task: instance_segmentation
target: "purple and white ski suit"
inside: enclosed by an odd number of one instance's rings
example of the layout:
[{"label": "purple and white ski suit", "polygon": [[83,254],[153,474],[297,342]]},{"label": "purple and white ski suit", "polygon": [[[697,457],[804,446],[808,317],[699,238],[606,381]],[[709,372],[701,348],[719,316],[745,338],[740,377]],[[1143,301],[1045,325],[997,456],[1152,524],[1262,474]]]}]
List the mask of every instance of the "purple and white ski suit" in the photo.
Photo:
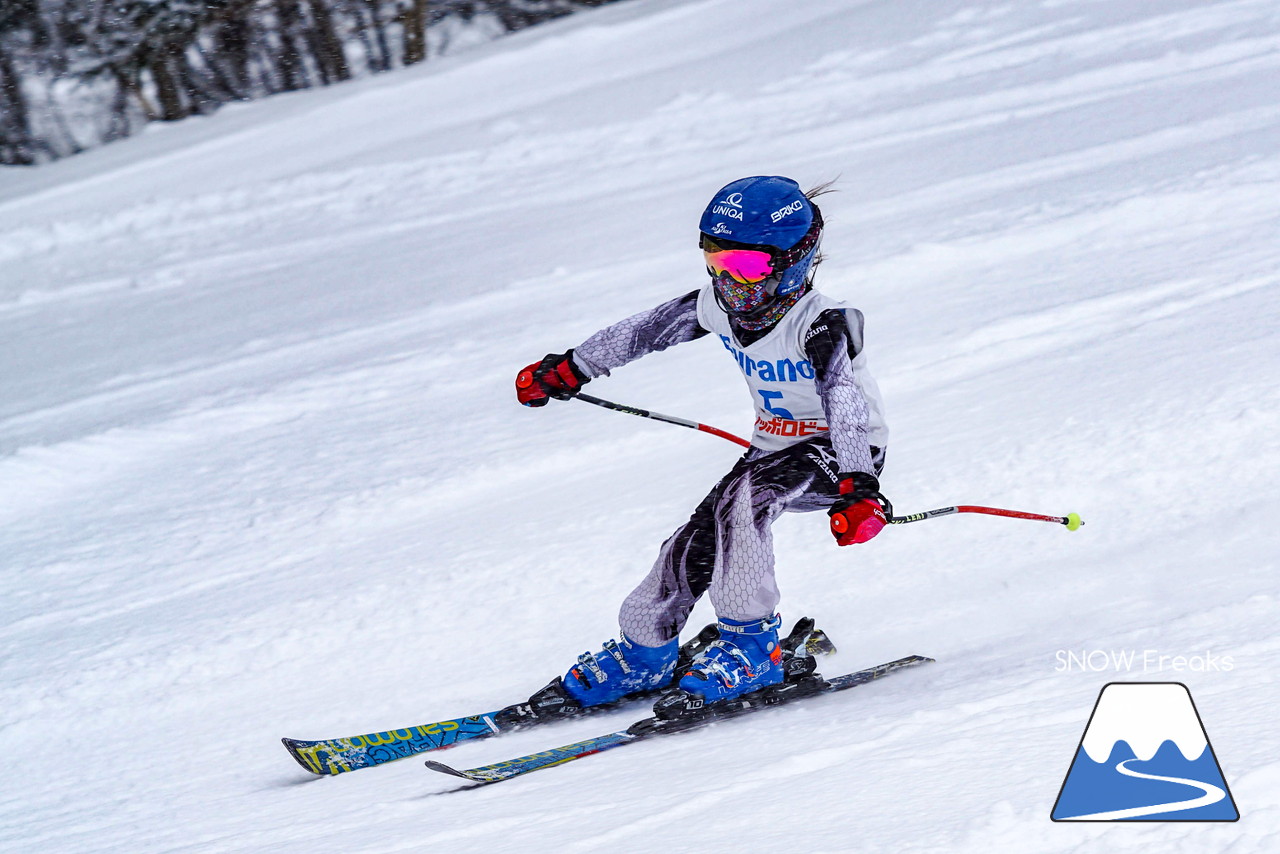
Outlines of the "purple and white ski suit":
[{"label": "purple and white ski suit", "polygon": [[746,621],[773,615],[780,597],[775,579],[771,524],[782,512],[808,512],[827,508],[837,499],[838,472],[879,472],[888,438],[878,389],[866,368],[862,334],[863,314],[812,290],[806,294],[769,330],[751,334],[733,328],[709,285],[600,330],[574,349],[575,364],[590,377],[602,376],[642,356],[713,333],[738,364],[752,392],[757,414],[751,447],[696,508],[691,518],[668,538],[649,574],[624,601],[619,617],[622,630],[633,642],[657,647],[678,636],[697,600],[708,591],[718,617]]}]

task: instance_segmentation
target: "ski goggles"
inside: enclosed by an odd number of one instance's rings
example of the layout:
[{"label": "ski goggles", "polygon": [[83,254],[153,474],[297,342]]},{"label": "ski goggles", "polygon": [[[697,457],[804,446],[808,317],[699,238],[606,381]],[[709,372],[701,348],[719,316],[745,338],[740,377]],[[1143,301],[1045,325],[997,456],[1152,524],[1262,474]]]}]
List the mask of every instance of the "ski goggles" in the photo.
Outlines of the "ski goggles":
[{"label": "ski goggles", "polygon": [[749,285],[763,282],[775,272],[774,252],[762,249],[736,248],[727,248],[704,236],[701,242],[707,267],[711,274],[716,277],[728,276],[741,285]]},{"label": "ski goggles", "polygon": [[807,233],[791,248],[785,250],[765,244],[745,244],[711,236],[705,233],[700,233],[700,243],[709,272],[716,278],[728,277],[743,285],[766,283],[772,278],[775,287],[783,272],[804,257],[819,245],[824,225],[823,219],[818,209],[813,207],[813,222]]}]

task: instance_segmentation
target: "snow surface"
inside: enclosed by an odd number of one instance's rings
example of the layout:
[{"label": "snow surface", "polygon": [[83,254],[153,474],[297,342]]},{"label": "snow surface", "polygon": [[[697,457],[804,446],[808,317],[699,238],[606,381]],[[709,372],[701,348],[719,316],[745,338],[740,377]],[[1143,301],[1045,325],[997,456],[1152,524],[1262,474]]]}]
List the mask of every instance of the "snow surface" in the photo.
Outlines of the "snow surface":
[{"label": "snow surface", "polygon": [[[0,172],[0,675],[0,847],[6,851],[457,851],[1262,852],[1280,849],[1280,630],[1277,626],[1280,482],[1280,295],[1280,9],[1273,0],[891,0],[798,3],[781,0],[633,0],[539,28],[417,70],[231,109],[35,170]],[[412,760],[329,779],[309,778],[277,742],[390,729],[499,706],[525,695],[615,632],[615,607],[738,450],[718,439],[577,404],[519,409],[510,384],[518,367],[703,281],[693,233],[703,204],[723,182],[761,172],[842,181],[828,198],[822,289],[866,311],[868,347],[894,433],[884,485],[901,512],[970,502],[1084,516],[1083,531],[984,517],[948,517],[890,530],[868,546],[837,550],[820,515],[785,517],[777,527],[784,618],[815,615],[843,650],[823,668],[838,673],[917,651],[939,662],[861,689],[468,792]],[[1118,677],[1187,683],[1244,818],[1236,824],[1051,825],[1048,815],[1101,685]],[[732,360],[706,340],[657,355],[590,387],[596,394],[746,432],[751,410]],[[1059,650],[1231,656],[1232,669],[1063,673]],[[443,757],[470,767],[607,731],[631,717],[624,713],[461,747]]]}]

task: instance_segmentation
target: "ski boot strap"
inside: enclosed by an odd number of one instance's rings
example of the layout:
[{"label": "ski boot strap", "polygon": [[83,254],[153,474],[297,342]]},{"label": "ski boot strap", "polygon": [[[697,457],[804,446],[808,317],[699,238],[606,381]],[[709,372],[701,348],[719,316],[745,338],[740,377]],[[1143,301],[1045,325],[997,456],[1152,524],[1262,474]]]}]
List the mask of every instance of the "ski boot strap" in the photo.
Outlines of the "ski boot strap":
[{"label": "ski boot strap", "polygon": [[719,620],[718,626],[721,631],[737,634],[750,635],[762,634],[771,630],[777,630],[781,623],[780,615],[775,614],[770,617],[748,622],[731,623],[723,619]]}]

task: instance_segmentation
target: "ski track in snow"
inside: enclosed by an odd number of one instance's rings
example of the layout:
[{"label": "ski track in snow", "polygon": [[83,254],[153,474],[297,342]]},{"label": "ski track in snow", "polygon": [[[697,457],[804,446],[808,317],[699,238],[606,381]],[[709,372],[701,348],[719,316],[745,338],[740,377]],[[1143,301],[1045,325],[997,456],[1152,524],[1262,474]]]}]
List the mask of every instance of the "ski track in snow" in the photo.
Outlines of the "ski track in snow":
[{"label": "ski track in snow", "polygon": [[[769,0],[628,0],[388,77],[237,107],[38,169],[0,171],[0,445],[0,847],[7,851],[682,851],[723,849],[894,852],[1271,851],[1280,845],[1277,588],[1280,398],[1274,331],[1280,315],[1280,18],[1272,1],[908,0],[803,4]],[[812,183],[835,176],[819,286],[866,312],[869,362],[887,397],[892,439],[884,486],[902,512],[968,502],[1084,516],[1084,531],[961,516],[893,530],[859,549],[835,550],[818,516],[786,517],[775,527],[785,619],[811,612],[843,651],[822,669],[840,673],[914,652],[939,659],[924,671],[483,789],[462,792],[415,760],[311,782],[277,741],[383,730],[492,708],[522,697],[616,631],[614,612],[668,535],[737,455],[729,443],[572,404],[526,412],[509,399],[518,367],[703,281],[692,233],[709,192],[739,175],[778,172]],[[1244,818],[1233,825],[1051,825],[1048,815],[1099,687],[1113,678],[1186,681]],[[591,386],[592,393],[745,432],[751,414],[733,362],[705,341],[656,355]],[[1056,673],[1055,651],[1101,648],[1234,656],[1231,672]],[[474,766],[618,729],[626,712],[463,746],[446,759]]]}]

